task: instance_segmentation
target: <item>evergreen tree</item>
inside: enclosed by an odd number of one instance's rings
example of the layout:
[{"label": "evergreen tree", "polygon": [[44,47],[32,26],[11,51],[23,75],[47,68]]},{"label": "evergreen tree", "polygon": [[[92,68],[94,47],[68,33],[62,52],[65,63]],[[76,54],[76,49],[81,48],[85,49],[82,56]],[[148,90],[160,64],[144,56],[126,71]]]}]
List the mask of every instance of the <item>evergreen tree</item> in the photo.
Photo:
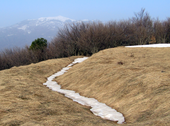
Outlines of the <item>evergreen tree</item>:
[{"label": "evergreen tree", "polygon": [[43,38],[37,38],[39,39],[35,39],[32,43],[30,47],[31,50],[43,50],[45,46],[46,48],[47,46],[47,40]]}]

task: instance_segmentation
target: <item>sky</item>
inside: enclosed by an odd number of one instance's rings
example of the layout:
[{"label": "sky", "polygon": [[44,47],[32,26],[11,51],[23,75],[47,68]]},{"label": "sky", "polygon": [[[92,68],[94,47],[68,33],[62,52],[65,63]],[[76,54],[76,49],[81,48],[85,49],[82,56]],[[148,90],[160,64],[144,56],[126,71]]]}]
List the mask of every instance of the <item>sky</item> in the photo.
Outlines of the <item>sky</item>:
[{"label": "sky", "polygon": [[0,0],[0,28],[9,26],[20,22],[27,19],[37,19],[41,17],[51,17],[62,16],[77,20],[84,20],[82,19],[95,20],[104,22],[111,21],[115,20],[113,21],[125,20],[134,16],[134,13],[138,13],[141,9],[141,8],[145,8],[146,12],[148,12],[151,17],[154,18],[158,18],[161,20],[166,20],[168,16],[169,18],[170,16],[170,9],[169,4],[170,6],[170,0]]}]

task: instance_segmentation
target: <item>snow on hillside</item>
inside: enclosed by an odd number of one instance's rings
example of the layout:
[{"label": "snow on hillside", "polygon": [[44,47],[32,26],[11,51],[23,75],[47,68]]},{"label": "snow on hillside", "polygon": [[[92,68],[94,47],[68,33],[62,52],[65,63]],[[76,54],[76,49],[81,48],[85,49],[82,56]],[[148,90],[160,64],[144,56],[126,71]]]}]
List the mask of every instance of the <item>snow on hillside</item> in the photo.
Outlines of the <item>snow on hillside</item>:
[{"label": "snow on hillside", "polygon": [[79,63],[87,59],[89,57],[85,57],[83,58],[79,58],[75,59],[75,61],[67,66],[68,67],[63,68],[62,70],[47,78],[47,82],[42,85],[46,85],[49,88],[54,91],[56,91],[63,94],[67,97],[80,104],[84,105],[89,106],[91,107],[90,112],[91,110],[93,114],[97,116],[100,116],[101,118],[113,121],[117,121],[118,124],[122,124],[125,120],[123,116],[120,112],[118,112],[114,109],[113,109],[105,104],[106,103],[101,103],[97,101],[97,100],[93,98],[89,98],[82,96],[79,95],[79,93],[77,93],[74,91],[69,90],[61,89],[61,86],[56,82],[51,80],[55,79],[54,78],[63,74],[69,69],[71,68],[71,66],[77,63]]},{"label": "snow on hillside", "polygon": [[17,29],[25,30],[30,26],[24,25],[20,27]]},{"label": "snow on hillside", "polygon": [[128,46],[124,46],[127,47],[133,48],[136,47],[170,47],[170,44],[150,44],[148,45],[140,45]]},{"label": "snow on hillside", "polygon": [[65,17],[61,16],[56,16],[58,17],[42,17],[37,19],[40,21],[45,21],[54,20],[58,20],[64,22],[68,20],[75,21],[75,20]]},{"label": "snow on hillside", "polygon": [[[117,121],[118,124],[121,124],[125,122],[125,119],[123,115],[119,112],[118,112],[114,109],[113,109],[105,104],[106,103],[101,103],[97,101],[97,100],[93,98],[89,98],[82,96],[79,95],[79,93],[77,93],[74,91],[69,90],[61,89],[61,86],[56,83],[58,82],[52,81],[55,77],[62,75],[70,69],[74,64],[79,63],[87,59],[87,57],[83,57],[85,58],[81,58],[75,59],[75,61],[67,66],[68,67],[63,68],[62,70],[47,78],[47,82],[42,85],[46,85],[49,88],[54,91],[56,91],[63,94],[67,97],[80,104],[92,107],[90,110],[91,111],[92,111],[94,115],[99,116],[104,119],[110,120],[113,121]],[[142,45],[128,46],[124,46],[127,47],[160,47],[170,47],[170,44],[152,44],[148,45]]]}]

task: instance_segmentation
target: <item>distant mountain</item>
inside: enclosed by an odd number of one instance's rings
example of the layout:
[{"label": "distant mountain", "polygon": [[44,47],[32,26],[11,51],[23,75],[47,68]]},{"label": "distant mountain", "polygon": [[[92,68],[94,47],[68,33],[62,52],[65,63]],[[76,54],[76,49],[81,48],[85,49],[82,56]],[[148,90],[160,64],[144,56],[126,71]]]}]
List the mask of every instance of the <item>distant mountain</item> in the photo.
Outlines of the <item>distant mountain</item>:
[{"label": "distant mountain", "polygon": [[50,41],[55,37],[60,27],[61,29],[66,23],[70,23],[75,22],[75,20],[68,18],[60,16],[56,16],[58,17],[44,17],[36,19],[31,19],[25,20],[21,22],[11,26],[10,27],[0,28],[0,51],[1,51],[6,48],[12,48],[16,46],[19,47],[23,47],[26,45],[30,46],[32,42],[33,41],[38,38],[42,37]]}]

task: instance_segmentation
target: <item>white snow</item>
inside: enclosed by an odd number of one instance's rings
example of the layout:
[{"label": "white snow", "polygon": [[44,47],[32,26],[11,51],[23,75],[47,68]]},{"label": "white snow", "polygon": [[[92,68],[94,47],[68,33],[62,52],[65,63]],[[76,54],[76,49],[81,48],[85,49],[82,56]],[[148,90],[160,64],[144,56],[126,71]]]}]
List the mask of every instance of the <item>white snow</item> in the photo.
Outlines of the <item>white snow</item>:
[{"label": "white snow", "polygon": [[17,29],[26,30],[27,27],[28,29],[28,26],[26,25],[24,25],[21,27]]},{"label": "white snow", "polygon": [[69,20],[74,21],[74,20],[66,17],[60,16],[56,16],[58,17],[42,17],[37,20],[42,21],[55,20],[59,20],[63,22],[66,22],[64,21]]},{"label": "white snow", "polygon": [[[47,22],[49,22],[50,24],[54,24],[54,21],[53,20],[61,21],[63,24],[65,21],[67,21],[67,20],[75,21],[75,20],[66,17],[63,17],[63,16],[57,16],[57,17],[41,17],[41,18],[38,18],[38,20],[36,21],[36,26],[38,26]],[[50,21],[50,22],[49,21]],[[62,24],[61,25],[62,25]]]},{"label": "white snow", "polygon": [[127,46],[124,47],[131,47],[129,48],[138,47],[170,47],[170,44],[151,44],[147,45],[141,45]]},{"label": "white snow", "polygon": [[118,124],[122,124],[125,120],[123,116],[120,112],[118,112],[114,109],[113,109],[105,104],[106,103],[101,103],[97,101],[97,100],[93,98],[89,98],[82,96],[79,95],[79,93],[77,93],[74,91],[69,90],[61,89],[61,86],[56,83],[58,82],[52,81],[54,78],[63,74],[69,70],[74,64],[79,63],[87,59],[89,57],[86,57],[82,58],[78,58],[73,61],[75,62],[73,62],[66,67],[64,68],[60,71],[47,78],[47,82],[42,85],[45,85],[49,88],[54,91],[56,91],[63,94],[67,97],[80,104],[84,105],[89,106],[91,107],[90,112],[91,110],[93,114],[97,116],[100,116],[101,118],[113,121],[117,121]]}]

